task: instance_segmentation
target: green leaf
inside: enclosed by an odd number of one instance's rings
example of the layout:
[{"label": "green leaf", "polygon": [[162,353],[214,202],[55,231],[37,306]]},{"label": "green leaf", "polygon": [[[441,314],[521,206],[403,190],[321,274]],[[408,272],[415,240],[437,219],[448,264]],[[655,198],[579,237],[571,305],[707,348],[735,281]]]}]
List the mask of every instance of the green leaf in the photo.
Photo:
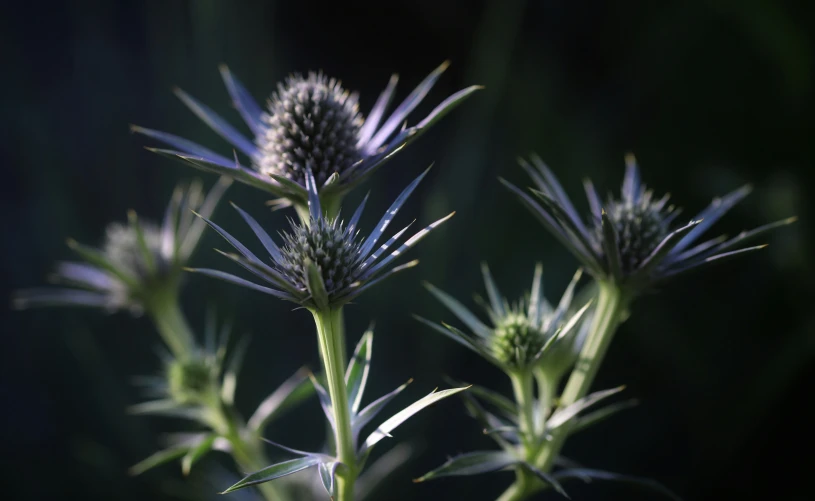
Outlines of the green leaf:
[{"label": "green leaf", "polygon": [[493,406],[504,416],[514,422],[517,422],[518,410],[516,404],[506,397],[497,392],[478,385],[471,385],[471,393],[476,397]]},{"label": "green leaf", "polygon": [[362,448],[362,452],[364,452],[372,447],[401,424],[415,414],[426,407],[446,398],[469,388],[470,387],[462,387],[445,390],[438,392],[435,391],[409,406],[393,416],[380,425],[375,431],[371,433],[365,441]]},{"label": "green leaf", "polygon": [[269,466],[247,476],[224,491],[220,494],[225,494],[250,486],[270,481],[311,467],[321,463],[321,458],[314,456],[308,456],[286,461]]},{"label": "green leaf", "polygon": [[387,404],[407,387],[412,381],[411,379],[391,392],[377,399],[360,411],[358,415],[353,418],[352,426],[356,434],[377,415]]},{"label": "green leaf", "polygon": [[185,446],[181,447],[175,447],[159,451],[153,454],[129,468],[128,472],[130,475],[135,476],[139,475],[153,468],[174,460],[183,456],[188,452],[189,448]]},{"label": "green leaf", "polygon": [[154,415],[194,420],[201,420],[203,416],[204,412],[201,408],[183,406],[170,399],[164,399],[145,402],[128,407],[128,412],[135,415]]},{"label": "green leaf", "polygon": [[478,336],[486,339],[490,337],[492,331],[485,325],[471,312],[460,302],[448,294],[429,283],[424,283],[425,288],[443,304],[462,322]]},{"label": "green leaf", "polygon": [[620,387],[595,392],[586,396],[562,409],[558,409],[547,421],[547,429],[552,430],[557,428],[574,418],[577,414],[596,403],[613,395],[623,390],[626,386],[618,386]]},{"label": "green leaf", "polygon": [[558,480],[554,475],[550,474],[536,468],[528,463],[522,463],[523,468],[532,473],[542,480],[544,482],[550,485],[560,494],[570,500],[570,496],[566,492]]},{"label": "green leaf", "polygon": [[261,434],[268,423],[278,415],[287,409],[312,395],[315,390],[314,386],[308,382],[308,371],[304,369],[300,369],[295,374],[290,377],[265,399],[262,401],[248,421],[248,427],[253,430]]},{"label": "green leaf", "polygon": [[67,242],[69,247],[89,263],[102,269],[110,273],[125,283],[128,287],[136,288],[140,285],[137,279],[114,264],[110,262],[106,256],[99,250],[81,244],[70,238]]},{"label": "green leaf", "polygon": [[518,463],[519,459],[505,451],[478,451],[461,455],[450,459],[438,468],[413,481],[420,482],[436,478],[452,476],[467,476],[493,472],[498,471]]},{"label": "green leaf", "polygon": [[245,336],[239,340],[233,351],[227,367],[224,373],[221,389],[221,397],[226,404],[234,404],[234,396],[237,384],[237,380],[238,374],[242,366],[250,340],[250,336]]},{"label": "green leaf", "polygon": [[329,299],[321,273],[316,264],[309,259],[307,257],[304,262],[304,266],[307,272],[307,286],[312,298],[318,309],[324,311],[328,309],[329,303]]},{"label": "green leaf", "polygon": [[363,335],[356,348],[347,370],[345,378],[348,395],[348,399],[351,409],[352,414],[356,414],[359,410],[369,373],[372,353],[372,349],[373,331],[371,326]]},{"label": "green leaf", "polygon": [[588,482],[588,480],[603,480],[627,483],[657,492],[675,501],[682,501],[682,498],[660,483],[654,480],[635,476],[618,474],[601,470],[582,468],[574,469],[562,470],[555,473],[552,476],[558,479],[579,479]]},{"label": "green leaf", "polygon": [[638,402],[635,398],[627,401],[619,402],[603,407],[595,411],[578,418],[574,420],[574,423],[569,431],[570,435],[576,433],[592,426],[610,417],[618,412],[637,406]]},{"label": "green leaf", "polygon": [[613,224],[605,210],[601,211],[603,237],[602,244],[605,256],[612,276],[616,281],[620,281],[623,277],[621,258],[619,252],[619,246],[617,234]]},{"label": "green leaf", "polygon": [[336,471],[340,463],[336,461],[324,462],[319,464],[319,473],[321,481],[332,501],[336,498]]},{"label": "green leaf", "polygon": [[211,434],[204,437],[198,444],[191,448],[189,450],[182,459],[182,471],[185,476],[189,474],[191,467],[207,453],[211,450],[217,437],[215,434]]},{"label": "green leaf", "polygon": [[138,217],[135,211],[131,210],[127,214],[130,225],[134,228],[136,234],[138,246],[144,260],[150,273],[154,273],[156,268],[155,257],[148,247],[142,227],[138,220]]}]

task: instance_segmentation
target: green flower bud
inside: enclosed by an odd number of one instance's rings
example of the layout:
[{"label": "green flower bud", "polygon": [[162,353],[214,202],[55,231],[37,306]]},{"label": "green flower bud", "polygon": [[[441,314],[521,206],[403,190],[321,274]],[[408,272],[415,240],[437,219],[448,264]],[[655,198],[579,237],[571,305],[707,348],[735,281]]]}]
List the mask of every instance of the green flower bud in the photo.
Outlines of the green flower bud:
[{"label": "green flower bud", "polygon": [[185,360],[173,360],[169,365],[167,371],[168,386],[170,395],[177,403],[185,405],[199,403],[206,399],[217,387],[217,378],[216,367],[205,358],[192,358]]},{"label": "green flower bud", "polygon": [[494,330],[491,349],[495,357],[502,362],[514,368],[524,368],[533,362],[546,343],[547,339],[546,335],[531,324],[525,315],[515,312],[509,312],[507,316],[502,318]]}]

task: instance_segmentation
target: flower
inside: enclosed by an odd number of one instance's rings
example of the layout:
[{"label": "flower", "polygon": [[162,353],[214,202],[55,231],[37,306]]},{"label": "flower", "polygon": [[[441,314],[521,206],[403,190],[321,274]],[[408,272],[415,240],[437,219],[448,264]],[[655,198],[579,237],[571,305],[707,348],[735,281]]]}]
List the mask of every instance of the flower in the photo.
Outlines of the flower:
[{"label": "flower", "polygon": [[578,350],[571,345],[579,343],[585,333],[578,326],[590,303],[575,312],[570,311],[575,287],[583,272],[578,269],[555,309],[542,296],[542,264],[536,265],[531,291],[524,297],[512,304],[501,296],[486,264],[481,265],[489,301],[484,307],[492,325],[487,325],[457,300],[429,283],[425,284],[427,289],[470,329],[473,334],[468,334],[451,325],[444,323],[440,325],[415,315],[416,319],[477,353],[509,374],[539,367],[544,371],[552,370],[552,376],[557,377],[570,367]]},{"label": "flower", "polygon": [[282,234],[283,244],[279,247],[250,215],[233,205],[257,236],[271,259],[271,264],[266,263],[223,229],[208,219],[203,219],[233,246],[239,254],[220,252],[270,285],[267,287],[221,271],[209,269],[195,269],[191,270],[266,293],[282,299],[292,301],[315,311],[338,307],[350,301],[365,290],[397,272],[416,265],[419,261],[412,261],[388,270],[390,264],[435,228],[452,217],[453,213],[425,227],[388,254],[388,250],[393,247],[410,226],[405,227],[376,249],[376,244],[405,201],[426,174],[428,169],[414,180],[395,200],[370,235],[363,239],[357,226],[368,196],[366,196],[347,224],[339,216],[330,218],[323,214],[314,177],[310,170],[306,170],[306,185],[309,196],[309,218],[306,224],[290,220],[291,230]]},{"label": "flower", "polygon": [[255,137],[253,143],[209,108],[181,90],[175,90],[178,97],[200,118],[250,160],[250,167],[175,135],[135,126],[132,130],[169,145],[176,150],[148,148],[155,152],[186,161],[199,168],[231,176],[240,181],[269,192],[280,198],[274,202],[278,206],[294,205],[301,207],[307,206],[306,170],[312,170],[324,207],[333,216],[342,196],[369,176],[396,152],[420,135],[429,127],[480,87],[472,86],[451,95],[414,127],[404,128],[405,120],[430,90],[449,63],[445,62],[424,79],[383,123],[384,114],[393,96],[398,77],[394,74],[366,119],[359,112],[357,95],[344,90],[339,81],[319,73],[310,73],[305,77],[296,74],[288,78],[271,97],[266,111],[262,110],[242,85],[225,66],[219,68],[234,105]]},{"label": "flower", "polygon": [[210,215],[232,180],[223,176],[205,197],[200,182],[190,183],[188,187],[177,186],[166,210],[164,220],[160,226],[146,221],[140,221],[134,211],[128,212],[128,224],[114,223],[109,225],[101,248],[93,248],[69,239],[68,244],[84,261],[59,262],[53,280],[66,286],[25,289],[16,292],[12,301],[16,308],[47,306],[81,306],[102,308],[111,311],[126,309],[138,315],[153,301],[164,301],[169,293],[174,296],[180,284],[181,272],[198,244],[205,225],[190,214],[189,208],[196,208],[203,214]]},{"label": "flower", "polygon": [[537,189],[530,189],[540,200],[543,205],[504,179],[500,179],[557,239],[572,253],[595,278],[601,281],[611,281],[632,291],[641,291],[656,283],[682,272],[762,248],[766,245],[743,247],[745,243],[777,227],[792,223],[796,218],[789,218],[745,231],[730,239],[722,236],[694,245],[704,232],[751,191],[751,186],[744,186],[721,198],[714,199],[710,205],[687,224],[677,226],[673,223],[681,211],[668,203],[669,194],[658,198],[640,180],[640,174],[634,156],[629,154],[626,158],[626,170],[620,198],[609,197],[603,207],[591,180],[585,180],[584,185],[591,212],[589,219],[584,223],[553,173],[537,156],[532,156],[532,165],[521,158],[521,165],[531,177]]}]

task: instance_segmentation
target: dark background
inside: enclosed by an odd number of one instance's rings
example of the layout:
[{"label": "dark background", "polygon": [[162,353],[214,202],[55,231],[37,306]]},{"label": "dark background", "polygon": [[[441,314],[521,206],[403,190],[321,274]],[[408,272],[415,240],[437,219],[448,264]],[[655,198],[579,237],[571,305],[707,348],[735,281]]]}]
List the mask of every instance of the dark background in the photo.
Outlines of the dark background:
[{"label": "dark background", "polygon": [[[522,185],[529,184],[514,157],[538,151],[582,205],[581,178],[591,176],[602,191],[618,189],[626,151],[636,153],[646,182],[693,214],[715,197],[748,182],[757,189],[714,229],[728,234],[797,213],[800,222],[768,236],[766,251],[674,281],[664,292],[641,299],[615,339],[596,387],[624,384],[641,405],[571,440],[565,453],[589,466],[656,478],[688,499],[811,499],[812,395],[815,316],[811,307],[812,205],[807,192],[813,179],[813,80],[815,3],[771,0],[582,2],[501,0],[457,2],[225,2],[224,1],[7,2],[0,17],[2,168],[3,292],[42,283],[54,260],[70,257],[64,238],[99,243],[105,225],[133,207],[145,217],[159,217],[176,181],[199,175],[210,184],[214,178],[145,151],[146,139],[128,133],[129,122],[177,133],[227,154],[231,149],[171,95],[177,84],[238,125],[216,67],[224,61],[260,101],[290,72],[322,69],[360,92],[367,112],[393,71],[400,73],[399,99],[445,58],[454,63],[413,116],[412,124],[450,93],[476,82],[487,86],[366,183],[373,195],[364,224],[366,229],[406,183],[433,160],[436,166],[399,217],[425,222],[456,209],[456,218],[412,252],[423,264],[363,297],[348,312],[350,343],[375,318],[377,333],[370,399],[415,376],[402,405],[432,390],[446,374],[509,391],[500,372],[410,319],[412,311],[438,320],[448,316],[419,285],[425,278],[464,299],[481,288],[478,262],[486,259],[507,295],[519,295],[529,284],[535,260],[544,262],[547,296],[556,300],[577,264],[496,181],[498,174]],[[129,378],[158,371],[157,337],[146,319],[71,310],[11,312],[5,307],[0,355],[0,439],[4,498],[11,499],[183,499],[192,495],[174,464],[133,479],[124,470],[157,448],[157,436],[175,424],[125,415],[124,408],[140,399]],[[253,340],[237,395],[245,413],[302,364],[318,365],[311,317],[286,303],[202,277],[191,277],[183,299],[192,322],[200,328],[207,305],[235,318],[237,332],[252,332]],[[411,440],[423,446],[378,495],[378,499],[492,499],[513,479],[509,472],[416,485],[409,480],[444,461],[446,456],[490,445],[454,399],[422,413],[398,430],[392,442]],[[270,428],[269,437],[297,448],[318,448],[323,436],[320,410],[311,401]],[[599,483],[571,487],[574,499],[658,499],[627,487]],[[265,214],[263,194],[241,184],[227,194],[272,228],[284,227],[284,214]],[[208,249],[221,243],[208,233],[195,264],[227,266]],[[233,211],[220,210],[215,219],[245,238]],[[365,192],[357,189],[347,201],[355,204]]]}]

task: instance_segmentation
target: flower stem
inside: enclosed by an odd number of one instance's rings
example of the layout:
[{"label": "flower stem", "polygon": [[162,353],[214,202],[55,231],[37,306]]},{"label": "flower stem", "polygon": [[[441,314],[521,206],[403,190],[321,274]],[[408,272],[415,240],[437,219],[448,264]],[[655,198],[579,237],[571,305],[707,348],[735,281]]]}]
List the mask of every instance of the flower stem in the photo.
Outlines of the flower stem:
[{"label": "flower stem", "polygon": [[510,375],[515,399],[518,406],[520,418],[519,422],[525,448],[527,449],[534,448],[535,444],[536,429],[535,420],[535,402],[533,390],[533,377],[531,371],[527,370],[514,372]]},{"label": "flower stem", "polygon": [[147,304],[147,310],[163,340],[176,359],[183,360],[193,355],[196,346],[193,334],[180,308],[179,300],[175,292],[153,297]]},{"label": "flower stem", "polygon": [[[254,472],[267,467],[270,463],[263,452],[260,441],[254,435],[250,435],[242,420],[231,406],[222,403],[214,408],[222,424],[222,429],[217,431],[229,441],[233,458],[242,472]],[[256,485],[266,501],[281,501],[288,499],[272,481]]]},{"label": "flower stem", "polygon": [[337,458],[345,467],[337,471],[337,501],[352,501],[354,494],[354,485],[358,471],[355,447],[351,425],[350,411],[345,380],[345,340],[342,308],[337,308],[324,311],[312,311],[317,328],[320,353],[328,384],[328,388],[334,415],[334,429]]},{"label": "flower stem", "polygon": [[[560,399],[559,406],[564,408],[586,396],[609,347],[612,339],[626,312],[629,303],[629,299],[623,290],[615,284],[606,282],[598,282],[599,287],[597,303],[591,328],[581,351],[578,361],[569,378]],[[536,466],[544,471],[550,470],[568,435],[569,425],[558,428],[553,432],[551,440],[544,449],[536,462]]]},{"label": "flower stem", "polygon": [[[231,454],[241,473],[258,471],[270,464],[263,452],[261,442],[247,431],[245,424],[233,407],[222,400],[218,391],[214,391],[210,398],[206,398],[210,419],[207,420],[214,432],[227,439],[231,446]],[[164,341],[176,359],[181,360],[194,356],[198,349],[191,329],[181,309],[177,296],[173,293],[162,297],[157,297],[150,301],[147,309]],[[283,501],[287,499],[276,486],[269,482],[257,486],[267,501]]]},{"label": "flower stem", "polygon": [[[587,394],[607,351],[615,332],[623,319],[629,303],[629,296],[615,283],[599,282],[599,292],[591,328],[581,351],[579,359],[567,382],[566,386],[558,402],[558,407],[565,407],[579,400]],[[568,424],[554,430],[549,440],[545,442],[531,462],[538,469],[544,472],[550,472],[555,460],[563,446],[570,430]],[[519,471],[516,481],[499,497],[497,501],[523,501],[533,494],[545,488],[545,484]],[[544,407],[551,408],[555,383],[544,386],[544,381],[539,377],[540,390],[544,395]]]}]

